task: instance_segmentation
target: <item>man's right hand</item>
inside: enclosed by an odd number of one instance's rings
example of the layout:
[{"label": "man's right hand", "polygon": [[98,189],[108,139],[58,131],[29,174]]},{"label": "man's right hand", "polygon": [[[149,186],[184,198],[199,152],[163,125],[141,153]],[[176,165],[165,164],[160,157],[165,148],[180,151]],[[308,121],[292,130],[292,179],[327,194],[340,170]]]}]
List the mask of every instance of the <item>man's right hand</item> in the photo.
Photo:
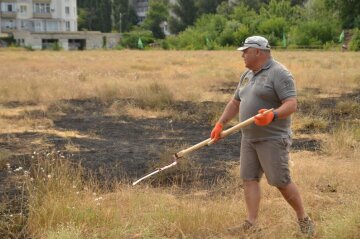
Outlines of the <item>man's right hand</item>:
[{"label": "man's right hand", "polygon": [[214,139],[214,142],[216,142],[220,139],[220,135],[223,129],[223,125],[219,122],[217,122],[211,133],[211,139]]}]

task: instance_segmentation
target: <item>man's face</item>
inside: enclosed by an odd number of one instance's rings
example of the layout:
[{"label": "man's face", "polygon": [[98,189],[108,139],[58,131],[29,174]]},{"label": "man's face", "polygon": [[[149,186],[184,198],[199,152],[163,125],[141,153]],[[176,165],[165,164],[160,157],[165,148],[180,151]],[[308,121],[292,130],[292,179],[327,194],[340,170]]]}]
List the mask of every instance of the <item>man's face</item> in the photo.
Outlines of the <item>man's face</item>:
[{"label": "man's face", "polygon": [[244,58],[245,65],[247,68],[252,69],[257,66],[257,63],[259,55],[259,50],[255,48],[248,48],[244,50],[242,54],[243,60]]}]

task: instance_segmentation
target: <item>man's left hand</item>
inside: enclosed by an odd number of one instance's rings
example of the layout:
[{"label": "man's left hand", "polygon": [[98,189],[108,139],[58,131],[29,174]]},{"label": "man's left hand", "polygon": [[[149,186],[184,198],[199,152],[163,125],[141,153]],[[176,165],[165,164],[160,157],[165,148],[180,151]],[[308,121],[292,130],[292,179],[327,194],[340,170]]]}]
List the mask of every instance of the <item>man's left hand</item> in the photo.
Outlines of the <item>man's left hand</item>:
[{"label": "man's left hand", "polygon": [[259,126],[265,126],[269,124],[273,121],[274,117],[274,115],[273,111],[270,112],[266,114],[264,114],[262,113],[268,110],[266,109],[261,109],[257,112],[261,115],[257,115],[253,118],[255,118],[255,124]]}]

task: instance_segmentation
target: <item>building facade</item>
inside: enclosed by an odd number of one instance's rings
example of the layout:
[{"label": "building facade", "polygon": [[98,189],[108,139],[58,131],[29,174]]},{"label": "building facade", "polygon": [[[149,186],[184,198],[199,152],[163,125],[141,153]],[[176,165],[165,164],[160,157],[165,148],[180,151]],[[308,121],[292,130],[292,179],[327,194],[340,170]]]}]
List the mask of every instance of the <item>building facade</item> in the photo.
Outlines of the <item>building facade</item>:
[{"label": "building facade", "polygon": [[14,31],[41,32],[77,32],[77,7],[76,0],[0,0],[0,31],[3,33],[13,33]]},{"label": "building facade", "polygon": [[78,32],[77,19],[77,5],[76,0],[0,0],[0,35],[7,34],[13,36],[18,45],[30,47],[34,49],[49,49],[59,47],[65,50],[107,48],[112,48],[116,47],[120,40],[120,34],[93,32],[88,31]]}]

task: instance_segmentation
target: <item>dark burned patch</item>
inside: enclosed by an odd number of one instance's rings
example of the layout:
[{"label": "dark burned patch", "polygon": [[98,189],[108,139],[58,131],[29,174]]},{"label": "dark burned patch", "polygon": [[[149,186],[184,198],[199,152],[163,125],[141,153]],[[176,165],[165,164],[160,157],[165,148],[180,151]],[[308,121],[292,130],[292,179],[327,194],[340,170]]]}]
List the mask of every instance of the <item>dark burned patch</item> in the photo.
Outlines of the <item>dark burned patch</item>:
[{"label": "dark burned patch", "polygon": [[172,105],[172,109],[176,111],[181,117],[177,117],[176,115],[172,116],[173,119],[181,121],[191,121],[198,124],[211,125],[215,123],[220,116],[223,111],[225,104],[221,102],[213,102],[209,101],[196,103],[188,101],[184,102],[177,102]]},{"label": "dark burned patch", "polygon": [[[50,150],[49,147],[66,152],[69,144],[78,150],[70,152],[72,160],[81,161],[84,167],[95,173],[99,178],[108,179],[116,179],[128,177],[133,179],[143,175],[146,171],[149,162],[157,158],[157,151],[166,151],[169,144],[182,144],[193,145],[209,137],[213,125],[208,122],[214,117],[214,111],[223,109],[224,104],[212,102],[195,103],[191,102],[175,102],[169,106],[175,111],[181,113],[186,113],[186,117],[175,120],[171,118],[137,119],[125,115],[107,116],[103,113],[108,110],[109,104],[95,99],[87,99],[85,100],[66,100],[50,106],[48,112],[43,112],[42,116],[49,117],[54,123],[53,129],[60,131],[77,131],[81,135],[86,135],[90,137],[71,137],[63,138],[57,135],[44,133],[29,133],[29,132],[0,135],[0,144],[5,148],[11,150],[18,155],[22,155],[35,151],[43,151]],[[239,152],[239,136],[233,136],[221,143],[207,149],[203,149],[191,155],[191,159],[199,162],[204,165],[208,165],[217,160],[225,161],[237,159]],[[130,99],[119,100],[121,107],[134,102]],[[34,141],[43,142],[43,145],[35,144]],[[184,148],[178,148],[178,152]]]},{"label": "dark burned patch", "polygon": [[[310,114],[314,113],[321,114],[327,114],[330,118],[333,117],[342,117],[341,112],[336,112],[336,108],[339,103],[344,102],[352,102],[360,104],[360,89],[356,89],[351,93],[342,94],[342,95],[338,97],[318,98],[315,96],[320,93],[321,93],[320,89],[315,88],[309,91],[314,93],[307,92],[307,97],[300,93],[299,96],[299,100],[298,111],[303,114]],[[330,115],[329,113],[335,113],[335,116]],[[355,115],[349,114],[349,116],[357,117]],[[348,114],[348,112],[345,113]]]},{"label": "dark burned patch", "polygon": [[311,151],[315,151],[320,150],[321,146],[321,141],[309,138],[303,138],[301,139],[293,139],[292,147],[291,148],[296,151],[304,151],[302,150]]},{"label": "dark burned patch", "polygon": [[[97,98],[89,98],[87,99],[79,99],[63,100],[55,103],[49,106],[48,111],[51,114],[61,112],[67,114],[85,114],[89,115],[96,114],[103,114],[109,105],[109,103],[104,102]],[[128,101],[125,100],[119,100],[124,104]]]},{"label": "dark burned patch", "polygon": [[299,94],[298,107],[298,112],[303,115],[311,117],[314,120],[309,122],[309,124],[304,124],[304,128],[296,130],[300,133],[311,134],[315,131],[324,133],[331,131],[342,123],[355,120],[360,117],[360,89],[356,89],[351,93],[343,94],[339,97],[317,98],[316,95],[322,92],[318,89],[309,90],[313,92],[313,94],[306,93],[305,95]]}]

